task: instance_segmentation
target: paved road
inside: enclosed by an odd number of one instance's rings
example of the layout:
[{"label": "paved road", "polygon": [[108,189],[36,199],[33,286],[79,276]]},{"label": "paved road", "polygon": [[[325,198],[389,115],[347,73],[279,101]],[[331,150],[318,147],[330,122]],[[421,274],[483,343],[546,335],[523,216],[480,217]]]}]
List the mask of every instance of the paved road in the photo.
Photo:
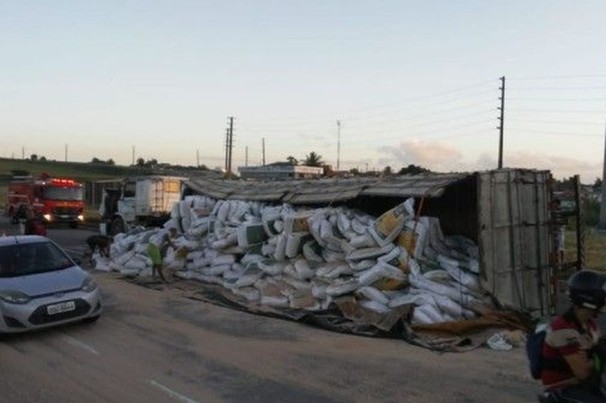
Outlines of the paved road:
[{"label": "paved road", "polygon": [[[104,293],[105,313],[95,325],[80,324],[34,333],[7,337],[0,344],[0,402],[143,402],[382,402],[533,402],[539,386],[529,378],[523,349],[504,352],[483,349],[457,354],[439,354],[396,340],[369,338],[339,334],[290,322],[227,309],[191,298],[201,284],[181,280],[168,285],[152,283],[136,284],[113,273],[92,272]],[[49,236],[66,246],[79,249],[89,231],[65,229],[49,231]]]}]

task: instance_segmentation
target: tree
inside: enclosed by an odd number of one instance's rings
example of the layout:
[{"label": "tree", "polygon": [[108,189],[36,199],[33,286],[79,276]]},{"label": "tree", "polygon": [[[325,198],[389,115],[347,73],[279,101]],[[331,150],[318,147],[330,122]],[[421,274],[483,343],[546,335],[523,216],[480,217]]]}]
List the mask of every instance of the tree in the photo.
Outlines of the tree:
[{"label": "tree", "polygon": [[114,166],[115,165],[115,161],[114,160],[110,158],[111,159],[108,159],[106,163],[108,164],[106,165],[110,165]]},{"label": "tree", "polygon": [[30,160],[36,162],[34,161],[38,161],[38,155],[36,154],[31,154],[30,159]]},{"label": "tree", "polygon": [[323,165],[322,157],[313,151],[307,155],[304,161],[304,165],[309,166],[319,167]]},{"label": "tree", "polygon": [[351,168],[349,172],[353,175],[357,176],[360,175],[360,172],[358,168]]},{"label": "tree", "polygon": [[41,156],[39,160],[42,161],[47,161],[47,158],[45,156]]},{"label": "tree", "polygon": [[144,167],[145,165],[145,160],[141,157],[139,157],[136,162],[136,166],[140,167]]},{"label": "tree", "polygon": [[595,190],[600,190],[602,187],[602,179],[598,177],[599,178],[596,178],[593,185],[592,185]]},{"label": "tree", "polygon": [[383,175],[387,176],[392,175],[393,171],[392,173],[392,168],[390,166],[386,166],[383,171]]},{"label": "tree", "polygon": [[286,159],[289,164],[295,166],[297,166],[299,164],[298,160],[294,157],[292,156],[288,156]]},{"label": "tree", "polygon": [[411,164],[407,166],[409,167],[402,168],[398,173],[400,175],[412,175],[426,173],[430,173],[431,171],[429,170],[413,164]]}]

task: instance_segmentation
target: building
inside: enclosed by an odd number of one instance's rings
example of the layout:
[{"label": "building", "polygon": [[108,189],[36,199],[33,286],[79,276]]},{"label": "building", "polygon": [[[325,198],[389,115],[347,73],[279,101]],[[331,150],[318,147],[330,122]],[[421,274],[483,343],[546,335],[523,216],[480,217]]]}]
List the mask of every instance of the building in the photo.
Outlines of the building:
[{"label": "building", "polygon": [[323,167],[316,167],[300,165],[292,165],[288,163],[275,163],[262,166],[254,166],[238,167],[238,171],[242,179],[272,180],[299,179],[305,179],[318,178],[322,177],[324,171]]}]

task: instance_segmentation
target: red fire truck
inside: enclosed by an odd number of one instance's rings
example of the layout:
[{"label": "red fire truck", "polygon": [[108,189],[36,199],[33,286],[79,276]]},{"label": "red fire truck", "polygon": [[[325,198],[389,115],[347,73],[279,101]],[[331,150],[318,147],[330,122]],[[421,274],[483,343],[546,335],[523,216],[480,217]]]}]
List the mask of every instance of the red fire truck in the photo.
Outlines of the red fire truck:
[{"label": "red fire truck", "polygon": [[9,182],[8,195],[6,207],[6,214],[11,217],[14,223],[18,221],[17,213],[23,205],[33,210],[34,213],[42,215],[47,223],[68,223],[71,227],[75,227],[84,221],[84,188],[82,184],[72,179],[66,178],[54,178],[45,173],[36,179],[31,176],[16,176]]}]

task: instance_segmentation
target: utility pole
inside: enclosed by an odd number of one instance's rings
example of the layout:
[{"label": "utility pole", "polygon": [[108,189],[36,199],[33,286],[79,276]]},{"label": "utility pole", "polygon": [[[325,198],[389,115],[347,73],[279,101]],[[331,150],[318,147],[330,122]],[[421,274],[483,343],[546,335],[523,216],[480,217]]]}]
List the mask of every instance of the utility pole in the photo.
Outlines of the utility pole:
[{"label": "utility pole", "polygon": [[605,145],[603,165],[603,170],[601,190],[600,215],[599,218],[598,228],[602,230],[606,230],[606,186],[604,182],[606,179],[606,124],[605,127],[605,131],[604,135],[605,139]]},{"label": "utility pole", "polygon": [[262,138],[262,164],[264,167],[266,163],[265,154],[265,140],[266,139]]},{"label": "utility pole", "polygon": [[233,143],[233,130],[234,118],[230,116],[229,120],[230,124],[229,128],[230,132],[229,141],[229,167],[228,171],[230,175],[232,172],[232,163]]},{"label": "utility pole", "polygon": [[337,171],[340,171],[340,144],[341,126],[341,121],[339,120],[337,120],[338,135],[337,154]]},{"label": "utility pole", "polygon": [[225,150],[225,161],[224,166],[226,174],[228,172],[228,168],[229,142],[230,132],[228,127],[226,130]]},{"label": "utility pole", "polygon": [[135,146],[132,146],[132,152],[131,161],[131,165],[134,166],[135,164]]},{"label": "utility pole", "polygon": [[232,161],[233,139],[233,125],[234,117],[228,117],[229,121],[229,126],[227,129],[226,139],[225,162],[225,167],[226,175],[231,175],[232,171]]},{"label": "utility pole", "polygon": [[65,162],[69,161],[68,160],[68,144],[65,144]]},{"label": "utility pole", "polygon": [[249,166],[248,165],[248,146],[246,146],[245,149],[245,167]]},{"label": "utility pole", "polygon": [[25,158],[25,149],[22,145],[22,160],[26,159]]},{"label": "utility pole", "polygon": [[196,165],[199,169],[200,165],[200,160],[199,153],[199,149],[197,149],[196,152],[196,159],[197,165]]},{"label": "utility pole", "polygon": [[501,82],[501,87],[499,88],[501,91],[500,102],[499,133],[499,150],[498,169],[503,169],[503,142],[504,122],[505,100],[505,75],[500,78]]}]

